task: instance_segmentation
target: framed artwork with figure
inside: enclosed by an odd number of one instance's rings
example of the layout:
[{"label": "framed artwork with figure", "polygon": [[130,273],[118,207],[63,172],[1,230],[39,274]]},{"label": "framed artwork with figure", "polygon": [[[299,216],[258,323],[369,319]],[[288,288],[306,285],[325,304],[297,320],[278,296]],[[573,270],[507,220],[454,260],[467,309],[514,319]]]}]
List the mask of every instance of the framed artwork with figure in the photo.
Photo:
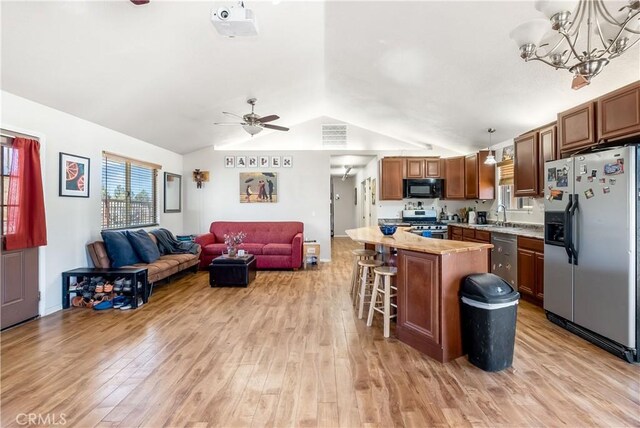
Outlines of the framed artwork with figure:
[{"label": "framed artwork with figure", "polygon": [[239,174],[240,198],[240,203],[274,203],[278,202],[278,188],[277,173],[273,172],[248,172]]}]

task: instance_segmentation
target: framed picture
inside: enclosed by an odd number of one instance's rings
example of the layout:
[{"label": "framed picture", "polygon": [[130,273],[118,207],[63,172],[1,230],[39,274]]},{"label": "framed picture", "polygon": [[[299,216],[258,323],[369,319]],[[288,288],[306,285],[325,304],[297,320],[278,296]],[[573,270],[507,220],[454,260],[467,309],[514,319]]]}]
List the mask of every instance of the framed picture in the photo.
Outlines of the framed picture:
[{"label": "framed picture", "polygon": [[181,212],[181,175],[165,172],[164,175],[164,213],[177,213]]},{"label": "framed picture", "polygon": [[502,161],[511,160],[515,159],[514,158],[514,146],[512,145],[513,146],[508,146],[503,148],[502,157]]},{"label": "framed picture", "polygon": [[271,159],[271,167],[274,168],[279,168],[281,165],[281,158],[278,156],[272,156]]},{"label": "framed picture", "polygon": [[246,163],[246,157],[244,156],[237,156],[236,159],[236,164],[235,162],[236,167],[243,168],[247,166]]},{"label": "framed picture", "polygon": [[283,155],[281,164],[283,168],[284,167],[288,168],[292,167],[292,157],[290,156],[284,156]]},{"label": "framed picture", "polygon": [[258,160],[259,160],[259,165],[257,165],[261,168],[268,168],[269,166],[269,157],[267,156],[260,156]]},{"label": "framed picture", "polygon": [[277,173],[269,172],[248,172],[239,174],[240,198],[240,203],[273,203],[278,202],[277,192],[278,193]]},{"label": "framed picture", "polygon": [[73,155],[66,153],[60,152],[59,157],[59,196],[76,197],[83,197],[88,198],[90,194],[90,159],[85,157]]},{"label": "framed picture", "polygon": [[258,167],[258,158],[255,156],[248,156],[247,159],[247,166],[250,168],[254,168]]},{"label": "framed picture", "polygon": [[233,156],[225,156],[225,167],[230,168],[234,168],[235,166],[235,157]]},{"label": "framed picture", "polygon": [[376,179],[374,178],[371,183],[371,201],[372,205],[375,205],[376,203]]}]

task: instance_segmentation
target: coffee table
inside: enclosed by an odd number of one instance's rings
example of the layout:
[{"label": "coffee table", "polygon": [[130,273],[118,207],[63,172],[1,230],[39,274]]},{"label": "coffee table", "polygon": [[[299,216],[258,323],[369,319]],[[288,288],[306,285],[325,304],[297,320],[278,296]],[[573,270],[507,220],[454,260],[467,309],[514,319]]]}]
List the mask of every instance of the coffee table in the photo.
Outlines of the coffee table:
[{"label": "coffee table", "polygon": [[226,255],[219,256],[213,260],[209,266],[209,282],[211,287],[220,287],[227,286],[246,287],[256,278],[256,259],[254,255],[248,254],[243,256],[230,257]]}]

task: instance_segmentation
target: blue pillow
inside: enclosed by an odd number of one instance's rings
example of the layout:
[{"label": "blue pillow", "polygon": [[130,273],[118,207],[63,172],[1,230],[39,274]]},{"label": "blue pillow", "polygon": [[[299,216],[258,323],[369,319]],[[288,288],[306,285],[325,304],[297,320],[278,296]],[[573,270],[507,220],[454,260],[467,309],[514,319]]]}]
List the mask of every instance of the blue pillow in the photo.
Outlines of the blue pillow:
[{"label": "blue pillow", "polygon": [[142,229],[137,231],[127,231],[127,236],[136,253],[143,262],[147,263],[151,263],[155,261],[161,256],[157,245],[149,236],[147,232]]},{"label": "blue pillow", "polygon": [[101,234],[106,247],[107,252],[111,261],[111,266],[115,268],[131,265],[141,262],[139,258],[131,244],[127,238],[126,232],[102,231]]}]

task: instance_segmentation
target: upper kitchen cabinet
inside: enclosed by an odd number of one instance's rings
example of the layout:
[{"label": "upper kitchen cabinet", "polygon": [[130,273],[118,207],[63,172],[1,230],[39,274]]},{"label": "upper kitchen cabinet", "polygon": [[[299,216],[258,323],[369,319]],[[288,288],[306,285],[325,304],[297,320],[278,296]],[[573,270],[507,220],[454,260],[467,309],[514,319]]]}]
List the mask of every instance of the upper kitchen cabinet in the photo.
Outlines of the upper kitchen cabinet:
[{"label": "upper kitchen cabinet", "polygon": [[380,162],[380,200],[403,200],[403,178],[405,175],[405,158],[397,157],[385,157]]},{"label": "upper kitchen cabinet", "polygon": [[596,102],[591,101],[566,111],[558,114],[558,130],[559,150],[562,154],[570,152],[596,144],[595,119]]},{"label": "upper kitchen cabinet", "polygon": [[426,158],[425,161],[425,178],[438,178],[442,177],[441,164],[441,160],[438,158]]},{"label": "upper kitchen cabinet", "polygon": [[603,139],[610,140],[618,139],[640,134],[640,81],[626,86],[599,98],[597,104],[597,129],[598,141]]},{"label": "upper kitchen cabinet", "polygon": [[465,156],[465,160],[464,167],[465,172],[464,177],[465,177],[464,194],[465,199],[471,199],[478,198],[478,157],[477,153]]},{"label": "upper kitchen cabinet", "polygon": [[448,158],[444,159],[445,179],[445,195],[446,199],[464,199],[465,195],[465,157],[463,156]]},{"label": "upper kitchen cabinet", "polygon": [[518,137],[514,141],[515,154],[514,165],[514,195],[517,197],[522,197],[537,196],[539,190],[538,186],[539,174],[538,141],[539,135],[537,131],[533,131]]},{"label": "upper kitchen cabinet", "polygon": [[437,178],[441,177],[440,164],[440,158],[417,158],[409,157],[406,158],[405,173],[405,178],[417,179],[424,178]]},{"label": "upper kitchen cabinet", "polygon": [[544,174],[544,166],[545,162],[558,159],[557,146],[557,127],[555,123],[539,130],[539,163],[538,168],[539,172],[538,181],[538,193],[540,196],[544,196],[544,185],[545,181]]},{"label": "upper kitchen cabinet", "polygon": [[464,176],[465,180],[464,189],[464,195],[465,199],[495,199],[495,165],[488,165],[484,163],[490,151],[481,151],[474,154],[468,155],[464,157],[464,165],[465,169]]}]

